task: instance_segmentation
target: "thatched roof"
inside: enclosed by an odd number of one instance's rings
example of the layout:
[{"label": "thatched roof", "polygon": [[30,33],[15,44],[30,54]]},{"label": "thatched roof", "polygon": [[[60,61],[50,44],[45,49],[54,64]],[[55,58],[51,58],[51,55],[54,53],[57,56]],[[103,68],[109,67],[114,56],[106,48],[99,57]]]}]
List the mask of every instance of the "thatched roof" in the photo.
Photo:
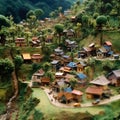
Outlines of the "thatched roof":
[{"label": "thatched roof", "polygon": [[30,53],[23,53],[22,55],[24,60],[31,60],[31,58]]},{"label": "thatched roof", "polygon": [[91,83],[96,85],[100,85],[105,86],[103,85],[107,85],[111,82],[103,75],[101,76],[100,76],[94,80],[89,83]]}]

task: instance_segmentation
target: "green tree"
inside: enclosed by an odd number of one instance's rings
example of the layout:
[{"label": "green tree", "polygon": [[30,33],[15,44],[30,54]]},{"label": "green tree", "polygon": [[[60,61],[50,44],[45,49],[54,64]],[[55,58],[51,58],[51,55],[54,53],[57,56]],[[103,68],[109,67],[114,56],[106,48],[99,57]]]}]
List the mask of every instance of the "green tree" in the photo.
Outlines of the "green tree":
[{"label": "green tree", "polygon": [[103,15],[100,16],[99,15],[96,19],[97,27],[97,29],[100,33],[100,43],[102,46],[103,36],[103,26],[106,25],[107,21],[107,17]]},{"label": "green tree", "polygon": [[40,18],[44,13],[45,12],[41,9],[35,9],[35,11],[34,12],[37,19],[41,19]]},{"label": "green tree", "polygon": [[56,24],[54,27],[57,34],[58,34],[59,38],[59,43],[60,45],[61,36],[63,32],[63,28],[64,28],[63,24]]},{"label": "green tree", "polygon": [[14,69],[14,65],[12,61],[10,59],[6,58],[7,59],[0,59],[0,79],[1,81],[5,81],[10,80],[11,77],[10,77]]},{"label": "green tree", "polygon": [[8,34],[8,28],[6,27],[2,27],[0,31],[0,42],[2,45],[3,47],[5,45],[6,41],[6,37]]},{"label": "green tree", "polygon": [[88,27],[89,17],[87,15],[83,15],[82,18],[82,24],[84,27]]},{"label": "green tree", "polygon": [[10,23],[7,17],[6,17],[2,15],[0,15],[0,43],[3,45],[5,45],[6,40],[6,36],[7,34],[6,35],[7,31],[7,27],[10,27]]},{"label": "green tree", "polygon": [[27,18],[31,18],[30,17],[35,15],[35,12],[33,10],[29,10],[26,15]]},{"label": "green tree", "polygon": [[9,27],[10,25],[8,18],[2,15],[0,15],[0,30],[2,26]]},{"label": "green tree", "polygon": [[19,55],[18,55],[14,57],[15,70],[15,72],[18,80],[18,73],[22,64],[23,64],[23,60],[21,56]]}]

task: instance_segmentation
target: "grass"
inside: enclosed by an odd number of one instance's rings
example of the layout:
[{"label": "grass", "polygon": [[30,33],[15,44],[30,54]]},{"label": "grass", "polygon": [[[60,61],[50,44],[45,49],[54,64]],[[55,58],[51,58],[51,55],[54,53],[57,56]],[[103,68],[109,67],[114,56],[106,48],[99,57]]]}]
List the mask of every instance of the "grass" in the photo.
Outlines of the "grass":
[{"label": "grass", "polygon": [[0,115],[4,113],[6,109],[6,107],[4,103],[0,102]]},{"label": "grass", "polygon": [[45,118],[52,118],[56,116],[62,112],[65,113],[63,112],[68,112],[74,114],[78,113],[79,112],[84,113],[88,112],[93,115],[97,114],[101,111],[105,111],[104,110],[101,106],[97,107],[93,107],[79,108],[63,108],[52,105],[48,99],[47,95],[44,93],[44,91],[39,88],[34,88],[33,91],[33,97],[38,97],[36,98],[40,99],[40,103],[37,105],[36,109],[40,111],[44,114]]}]

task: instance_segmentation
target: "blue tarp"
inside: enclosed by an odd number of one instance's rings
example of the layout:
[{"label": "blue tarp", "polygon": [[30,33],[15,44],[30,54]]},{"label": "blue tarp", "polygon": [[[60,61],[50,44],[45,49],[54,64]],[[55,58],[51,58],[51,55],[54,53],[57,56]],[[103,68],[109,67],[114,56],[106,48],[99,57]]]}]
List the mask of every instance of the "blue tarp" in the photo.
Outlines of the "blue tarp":
[{"label": "blue tarp", "polygon": [[64,88],[64,92],[72,92],[72,91],[71,87],[66,87],[68,88]]},{"label": "blue tarp", "polygon": [[67,67],[73,68],[77,67],[76,63],[74,62],[69,62],[71,63],[67,64]]},{"label": "blue tarp", "polygon": [[88,77],[84,74],[82,73],[78,73],[80,74],[77,74],[78,78],[82,80]]}]

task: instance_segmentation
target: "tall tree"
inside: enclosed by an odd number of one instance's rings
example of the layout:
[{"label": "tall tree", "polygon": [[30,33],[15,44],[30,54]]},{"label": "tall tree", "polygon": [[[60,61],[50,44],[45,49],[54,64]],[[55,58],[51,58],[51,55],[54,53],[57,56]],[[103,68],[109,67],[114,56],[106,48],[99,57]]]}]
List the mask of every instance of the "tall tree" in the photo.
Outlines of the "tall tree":
[{"label": "tall tree", "polygon": [[100,43],[102,46],[103,38],[103,26],[106,25],[107,21],[107,17],[102,15],[100,17],[99,15],[96,19],[97,27],[97,29],[100,33]]},{"label": "tall tree", "polygon": [[54,27],[57,34],[58,34],[59,38],[59,43],[60,45],[61,36],[63,32],[63,28],[64,28],[63,24],[56,24]]},{"label": "tall tree", "polygon": [[35,10],[34,12],[36,17],[39,21],[40,18],[44,13],[45,12],[41,9],[35,9]]}]

